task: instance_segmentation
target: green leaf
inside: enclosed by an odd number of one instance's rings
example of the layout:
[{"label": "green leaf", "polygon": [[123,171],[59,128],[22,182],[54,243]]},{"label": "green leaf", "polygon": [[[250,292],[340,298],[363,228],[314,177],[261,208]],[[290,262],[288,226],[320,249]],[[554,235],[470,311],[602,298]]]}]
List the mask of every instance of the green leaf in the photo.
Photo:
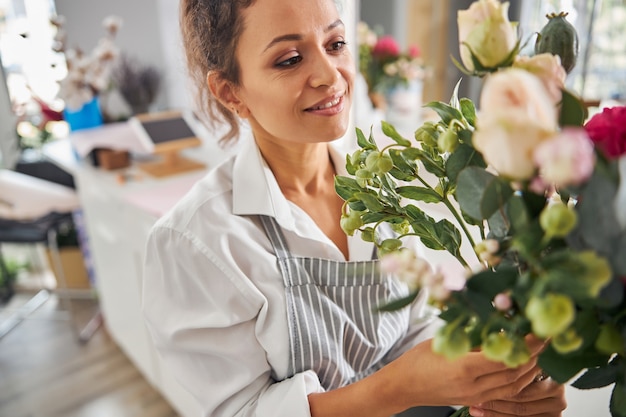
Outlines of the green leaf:
[{"label": "green leaf", "polygon": [[489,298],[486,294],[468,289],[465,294],[466,300],[469,305],[469,307],[479,318],[483,322],[487,322],[492,313],[496,310],[495,309],[492,304],[492,298]]},{"label": "green leaf", "polygon": [[513,190],[507,182],[479,167],[471,166],[462,170],[458,175],[456,197],[459,204],[464,211],[473,218],[485,220],[492,216],[496,211],[502,209],[508,200],[513,194]]},{"label": "green leaf", "polygon": [[372,212],[378,212],[383,210],[384,208],[383,204],[379,201],[375,195],[369,193],[363,192],[354,193],[354,197],[363,202],[367,209]]},{"label": "green leaf", "polygon": [[591,351],[586,351],[572,355],[562,355],[555,351],[550,344],[539,356],[538,361],[539,366],[553,378],[557,382],[563,384],[567,382],[582,370],[589,368],[594,368],[606,364],[608,360],[608,356]]},{"label": "green leaf", "polygon": [[382,121],[382,130],[385,135],[393,140],[400,145],[409,147],[412,143],[407,139],[403,137],[400,134],[393,125],[385,121]]},{"label": "green leaf", "polygon": [[370,140],[368,140],[365,136],[363,132],[360,128],[356,128],[357,142],[358,145],[363,149],[377,149],[377,147],[374,142],[373,144],[372,136],[370,133]]},{"label": "green leaf", "polygon": [[460,98],[460,105],[461,111],[463,115],[468,122],[472,127],[475,127],[476,119],[476,111],[474,103],[470,99],[466,98]]},{"label": "green leaf", "polygon": [[604,387],[616,382],[617,374],[617,367],[611,364],[607,364],[607,365],[595,368],[588,369],[585,373],[575,380],[571,385],[578,389],[592,389]]},{"label": "green leaf", "polygon": [[587,110],[583,102],[571,92],[566,89],[562,89],[562,98],[559,123],[562,126],[573,126],[578,127],[582,126],[587,118],[588,114]]},{"label": "green leaf", "polygon": [[354,176],[356,172],[357,168],[352,164],[350,155],[346,155],[346,165],[345,163],[346,170],[350,175]]},{"label": "green leaf", "polygon": [[389,154],[394,164],[395,168],[403,173],[405,176],[414,178],[417,171],[417,164],[412,160],[407,160],[402,152],[396,149],[389,149]]},{"label": "green leaf", "polygon": [[381,221],[387,217],[384,213],[376,212],[370,212],[363,214],[361,217],[364,224],[368,224],[375,223]]},{"label": "green leaf", "polygon": [[626,417],[626,386],[622,383],[616,383],[613,389],[610,402],[610,411],[612,416],[617,417]]},{"label": "green leaf", "polygon": [[454,120],[463,120],[463,116],[461,112],[457,109],[445,103],[437,101],[434,101],[429,103],[424,106],[430,108],[438,114],[444,124],[448,125]]},{"label": "green leaf", "polygon": [[360,187],[355,179],[343,176],[335,176],[334,180],[335,190],[338,195],[344,200],[349,200],[353,196],[355,192],[361,192],[362,188]]},{"label": "green leaf", "polygon": [[527,227],[530,222],[529,214],[524,201],[520,196],[514,195],[508,202],[506,209],[509,221],[513,231],[518,230],[523,230]]},{"label": "green leaf", "polygon": [[449,156],[445,166],[446,172],[451,181],[456,182],[459,173],[465,168],[469,166],[478,166],[483,168],[487,166],[481,154],[469,145],[462,144]]},{"label": "green leaf", "polygon": [[403,197],[413,200],[422,201],[428,203],[438,203],[442,201],[442,196],[435,191],[429,188],[424,187],[412,186],[404,186],[396,188],[396,192]]},{"label": "green leaf", "polygon": [[478,273],[472,276],[467,282],[467,288],[485,295],[491,300],[498,294],[506,290],[515,286],[519,273],[517,269],[512,267],[505,268],[501,268],[497,271],[487,270]]},{"label": "green leaf", "polygon": [[418,290],[412,292],[405,297],[395,300],[383,305],[376,307],[377,311],[387,312],[399,310],[412,303],[415,298],[419,292]]}]

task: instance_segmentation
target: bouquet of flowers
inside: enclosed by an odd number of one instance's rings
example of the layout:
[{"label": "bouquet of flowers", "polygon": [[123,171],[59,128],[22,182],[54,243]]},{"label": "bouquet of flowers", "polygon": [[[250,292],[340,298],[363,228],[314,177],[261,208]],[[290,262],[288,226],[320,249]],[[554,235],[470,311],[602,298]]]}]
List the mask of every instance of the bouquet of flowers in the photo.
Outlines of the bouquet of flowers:
[{"label": "bouquet of flowers", "polygon": [[[413,290],[408,297],[379,307],[383,310],[399,309],[410,303],[421,289],[426,288],[445,323],[434,338],[433,349],[452,359],[479,348],[489,358],[515,367],[530,360],[524,337],[530,333],[550,342],[539,358],[539,366],[552,378],[564,384],[578,376],[572,384],[581,390],[613,385],[610,409],[612,416],[626,417],[626,297],[626,107],[608,108],[590,118],[581,100],[564,86],[566,72],[575,62],[578,38],[563,14],[553,15],[539,35],[533,56],[522,56],[516,24],[508,20],[508,4],[493,0],[478,0],[458,15],[462,68],[468,75],[485,77],[478,109],[471,100],[454,95],[449,103],[433,102],[426,105],[437,113],[440,120],[420,125],[411,141],[400,135],[392,125],[382,121],[382,129],[390,143],[383,148],[357,128],[359,149],[345,158],[349,176],[336,176],[336,191],[345,201],[341,224],[347,234],[359,233],[363,240],[375,242],[382,255],[381,267],[407,281]],[[463,268],[433,267],[404,246],[404,237],[417,236],[425,247],[448,251]],[[429,204],[444,206],[449,216],[437,221],[420,207]],[[398,237],[379,241],[377,230],[383,224],[390,225]],[[460,249],[465,240],[473,249],[472,260]]]},{"label": "bouquet of flowers", "polygon": [[382,97],[386,91],[399,85],[407,85],[411,81],[425,78],[426,72],[420,49],[415,45],[411,45],[407,50],[403,52],[395,39],[389,35],[380,36],[375,32],[364,22],[359,22],[357,28],[359,55],[359,69],[366,81],[369,93],[373,103],[376,107],[382,107]]}]

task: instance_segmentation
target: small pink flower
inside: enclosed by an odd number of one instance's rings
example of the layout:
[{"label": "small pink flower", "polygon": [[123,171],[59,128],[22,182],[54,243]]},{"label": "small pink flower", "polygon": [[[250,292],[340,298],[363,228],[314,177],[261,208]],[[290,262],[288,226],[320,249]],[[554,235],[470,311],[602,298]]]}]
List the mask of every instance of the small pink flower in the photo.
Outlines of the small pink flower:
[{"label": "small pink flower", "polygon": [[400,55],[400,48],[397,42],[392,36],[388,35],[384,35],[378,39],[378,41],[374,47],[371,53],[375,56],[380,56],[387,57],[391,56],[394,57]]},{"label": "small pink flower", "polygon": [[495,297],[493,302],[496,309],[500,311],[508,311],[512,306],[512,301],[510,295],[506,293],[500,293],[495,296]]},{"label": "small pink flower", "polygon": [[584,129],[574,128],[565,128],[564,130],[538,145],[534,152],[534,160],[539,169],[542,180],[546,183],[551,183],[559,187],[579,184],[589,178],[593,171],[595,163],[595,158],[593,145]]}]

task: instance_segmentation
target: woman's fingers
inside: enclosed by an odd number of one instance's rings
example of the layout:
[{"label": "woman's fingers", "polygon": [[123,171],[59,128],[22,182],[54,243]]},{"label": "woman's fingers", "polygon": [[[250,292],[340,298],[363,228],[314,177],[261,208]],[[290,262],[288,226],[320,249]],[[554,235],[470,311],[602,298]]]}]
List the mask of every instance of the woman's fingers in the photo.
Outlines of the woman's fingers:
[{"label": "woman's fingers", "polygon": [[475,417],[503,417],[516,416],[523,417],[530,416],[537,417],[541,416],[550,417],[560,417],[561,413],[566,407],[565,393],[563,385],[559,384],[549,378],[539,382],[534,382],[530,384],[517,395],[508,399],[491,400],[470,408],[470,414]]}]

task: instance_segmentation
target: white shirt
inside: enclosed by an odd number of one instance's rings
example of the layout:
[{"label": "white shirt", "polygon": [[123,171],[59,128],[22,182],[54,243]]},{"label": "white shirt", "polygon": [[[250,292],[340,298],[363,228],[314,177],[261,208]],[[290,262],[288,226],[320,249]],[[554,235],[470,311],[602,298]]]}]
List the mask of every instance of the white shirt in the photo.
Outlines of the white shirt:
[{"label": "white shirt", "polygon": [[[272,247],[257,217],[261,214],[275,217],[282,228],[292,253],[296,256],[317,257],[345,261],[341,252],[304,211],[283,196],[274,176],[251,138],[244,138],[237,155],[223,163],[195,185],[176,207],[155,224],[148,239],[143,293],[143,309],[147,324],[158,351],[184,387],[198,400],[204,416],[228,416],[287,417],[310,416],[307,394],[323,391],[315,372],[307,371],[287,378],[289,344],[283,280],[278,269]],[[374,246],[355,236],[348,238],[350,261],[370,260]],[[416,323],[400,352],[432,335],[432,327]],[[334,149],[331,155],[338,171],[345,167],[345,153]],[[414,316],[419,318],[423,303],[415,303]]]}]

